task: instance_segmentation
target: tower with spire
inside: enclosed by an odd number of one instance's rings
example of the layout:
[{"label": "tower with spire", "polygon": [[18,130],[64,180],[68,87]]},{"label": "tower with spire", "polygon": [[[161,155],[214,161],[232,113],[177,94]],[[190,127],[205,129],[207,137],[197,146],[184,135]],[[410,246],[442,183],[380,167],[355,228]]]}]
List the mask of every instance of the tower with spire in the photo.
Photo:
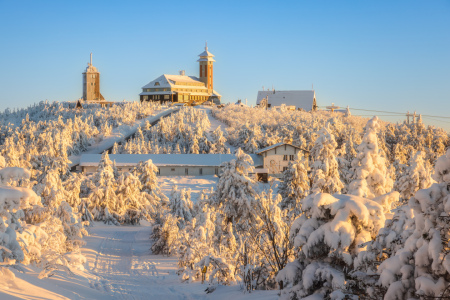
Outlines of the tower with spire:
[{"label": "tower with spire", "polygon": [[208,51],[207,43],[205,43],[205,51],[200,54],[199,55],[200,59],[198,59],[199,65],[199,78],[206,86],[209,92],[213,92],[213,63],[216,61],[213,59],[214,55]]},{"label": "tower with spire", "polygon": [[85,72],[83,72],[83,95],[82,99],[85,101],[103,101],[105,100],[100,91],[100,74],[97,69],[97,68],[92,65],[92,52],[90,55],[90,62],[89,62]]}]

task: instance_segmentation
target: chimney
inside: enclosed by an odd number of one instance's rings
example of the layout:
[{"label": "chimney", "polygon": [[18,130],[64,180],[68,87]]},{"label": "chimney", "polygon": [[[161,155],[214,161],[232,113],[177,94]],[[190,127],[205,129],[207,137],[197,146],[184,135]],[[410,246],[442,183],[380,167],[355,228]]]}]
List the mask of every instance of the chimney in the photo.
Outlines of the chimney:
[{"label": "chimney", "polygon": [[185,70],[181,70],[180,72],[179,70],[179,74],[182,76],[185,76]]}]

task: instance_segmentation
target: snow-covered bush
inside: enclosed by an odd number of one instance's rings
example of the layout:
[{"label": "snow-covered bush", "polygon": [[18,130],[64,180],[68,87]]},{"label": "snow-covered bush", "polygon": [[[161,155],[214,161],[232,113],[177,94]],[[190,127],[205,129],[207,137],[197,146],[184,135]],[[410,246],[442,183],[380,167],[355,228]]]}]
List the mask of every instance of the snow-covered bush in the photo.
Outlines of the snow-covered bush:
[{"label": "snow-covered bush", "polygon": [[19,229],[22,225],[18,217],[23,216],[22,210],[34,205],[40,204],[40,199],[31,189],[18,187],[0,186],[0,262],[5,263],[24,260],[24,253],[18,241],[16,229]]},{"label": "snow-covered bush", "polygon": [[23,168],[17,167],[5,167],[1,169],[0,170],[0,184],[6,185],[7,184],[11,181],[29,181],[31,177],[31,172],[28,170]]}]

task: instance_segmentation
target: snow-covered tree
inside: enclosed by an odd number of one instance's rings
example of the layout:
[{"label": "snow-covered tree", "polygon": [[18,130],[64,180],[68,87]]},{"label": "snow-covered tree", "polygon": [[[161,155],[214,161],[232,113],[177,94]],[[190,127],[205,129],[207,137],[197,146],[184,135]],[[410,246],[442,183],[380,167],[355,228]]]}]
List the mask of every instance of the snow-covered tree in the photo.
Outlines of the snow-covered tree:
[{"label": "snow-covered tree", "polygon": [[214,204],[218,207],[223,206],[223,211],[230,221],[233,219],[237,220],[241,218],[247,219],[252,217],[254,197],[254,192],[253,188],[254,182],[248,175],[248,173],[253,171],[253,162],[251,157],[239,148],[236,151],[236,159],[234,159],[221,165],[221,172],[218,184],[213,197]]},{"label": "snow-covered tree", "polygon": [[171,192],[169,203],[169,208],[173,216],[178,219],[178,224],[180,228],[184,227],[185,223],[191,221],[192,217],[192,212],[193,206],[192,202],[190,198],[190,191],[185,189],[178,191],[177,186],[174,186]]},{"label": "snow-covered tree", "polygon": [[411,198],[419,189],[423,189],[427,188],[431,185],[432,181],[430,168],[428,161],[424,161],[425,153],[419,150],[413,157],[412,155],[408,162],[408,166],[402,176],[398,180],[397,186],[402,198],[407,200]]},{"label": "snow-covered tree", "polygon": [[212,143],[215,147],[216,150],[215,153],[226,153],[226,139],[223,135],[223,133],[219,125],[212,133]]},{"label": "snow-covered tree", "polygon": [[177,253],[178,247],[178,236],[179,228],[177,224],[178,222],[177,218],[169,213],[161,215],[161,219],[157,220],[156,224],[152,227],[152,231],[151,238],[153,241],[151,248],[152,253],[157,254],[169,255],[173,255]]},{"label": "snow-covered tree", "polygon": [[280,207],[283,209],[299,209],[298,204],[300,200],[309,194],[310,186],[310,181],[308,177],[308,162],[301,152],[298,153],[294,162],[289,164],[288,169],[283,172],[282,182],[280,184],[278,190],[279,194],[282,196],[282,200],[280,203]]},{"label": "snow-covered tree", "polygon": [[325,194],[312,194],[301,201],[303,212],[294,222],[290,230],[291,237],[297,250],[296,259],[279,272],[276,279],[287,287],[282,293],[282,299],[300,299],[314,294],[319,298],[344,299],[344,294],[349,294],[347,298],[352,298],[351,294],[353,293],[351,283],[348,279],[355,259],[359,252],[365,250],[363,244],[375,238],[379,230],[383,227],[385,220],[384,210],[390,209],[390,204],[385,202],[386,208],[374,201],[352,195],[333,195]]},{"label": "snow-covered tree", "polygon": [[366,130],[361,144],[357,148],[358,152],[357,157],[352,162],[352,166],[354,169],[354,179],[349,186],[349,193],[355,195],[372,199],[379,196],[390,192],[393,187],[393,181],[390,177],[386,165],[386,158],[380,154],[380,150],[378,147],[377,133],[380,128],[377,117],[374,117],[368,121],[365,130]]},{"label": "snow-covered tree", "polygon": [[339,176],[338,165],[335,155],[337,144],[334,137],[330,132],[329,124],[320,131],[320,135],[316,140],[314,146],[311,150],[311,157],[313,162],[311,168],[312,193],[317,193],[324,192],[333,194],[341,191],[344,186]]},{"label": "snow-covered tree", "polygon": [[96,220],[102,220],[108,223],[118,223],[111,220],[114,216],[110,214],[113,213],[117,207],[116,182],[114,176],[114,172],[111,161],[107,152],[104,152],[98,166],[97,171],[93,176],[93,187],[88,197],[90,201],[90,208],[93,215]]},{"label": "snow-covered tree", "polygon": [[[367,288],[368,295],[378,292],[386,299],[431,298],[449,298],[450,258],[448,251],[450,224],[449,220],[450,208],[448,201],[450,193],[448,187],[450,183],[450,151],[445,155],[441,156],[436,162],[434,178],[437,182],[428,188],[417,191],[406,206],[399,208],[393,219],[380,234],[383,239],[372,247],[380,251],[389,251],[390,257],[382,257],[383,260],[376,271],[379,277],[377,282]],[[370,253],[365,255],[367,259]]]}]

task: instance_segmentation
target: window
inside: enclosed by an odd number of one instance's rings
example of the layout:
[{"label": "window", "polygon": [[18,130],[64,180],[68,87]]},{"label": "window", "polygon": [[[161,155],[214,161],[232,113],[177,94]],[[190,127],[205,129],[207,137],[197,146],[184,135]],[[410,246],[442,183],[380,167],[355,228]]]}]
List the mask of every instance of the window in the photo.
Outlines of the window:
[{"label": "window", "polygon": [[283,172],[287,170],[289,168],[287,167],[283,167]]},{"label": "window", "polygon": [[219,169],[218,167],[215,167],[215,175],[218,175],[219,171],[218,173]]},{"label": "window", "polygon": [[288,160],[288,155],[283,155],[283,160],[286,161]]},{"label": "window", "polygon": [[199,174],[202,175],[202,168],[199,169]]},{"label": "window", "polygon": [[168,100],[169,98],[170,100],[169,96],[170,95],[164,95],[164,99]]},{"label": "window", "polygon": [[188,168],[185,168],[185,175],[188,175]]},{"label": "window", "polygon": [[160,167],[159,169],[158,167],[157,175],[160,175],[161,173]]},{"label": "window", "polygon": [[159,86],[161,84],[159,82],[155,82],[154,86]]},{"label": "window", "polygon": [[171,171],[175,171],[175,168],[171,168]]},{"label": "window", "polygon": [[289,155],[289,160],[292,161],[294,160],[294,155]]}]

